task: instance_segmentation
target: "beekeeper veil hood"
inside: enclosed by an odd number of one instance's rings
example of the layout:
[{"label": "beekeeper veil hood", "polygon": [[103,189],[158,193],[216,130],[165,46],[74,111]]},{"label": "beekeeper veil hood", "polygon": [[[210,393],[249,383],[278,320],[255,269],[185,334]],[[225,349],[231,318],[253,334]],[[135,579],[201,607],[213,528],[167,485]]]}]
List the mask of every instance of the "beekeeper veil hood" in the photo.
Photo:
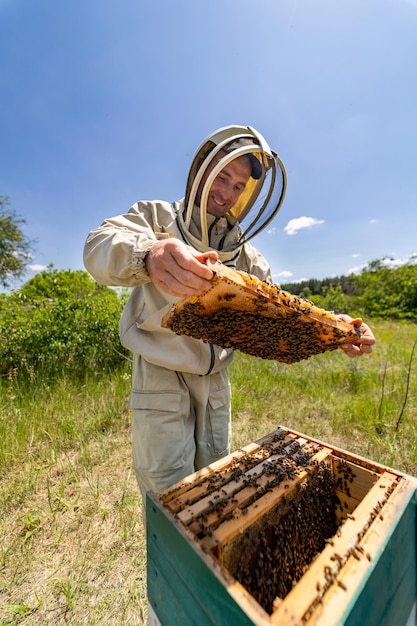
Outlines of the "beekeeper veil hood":
[{"label": "beekeeper veil hood", "polygon": [[[277,154],[273,152],[261,134],[251,127],[241,126],[227,126],[216,131],[204,140],[195,153],[189,172],[183,209],[178,216],[179,224],[187,239],[195,248],[202,252],[210,250],[207,220],[207,202],[211,185],[221,170],[233,160],[244,155],[249,158],[251,166],[251,174],[244,190],[233,207],[227,212],[226,217],[231,224],[237,223],[239,228],[239,236],[234,242],[217,251],[221,260],[225,261],[235,255],[238,247],[255,236],[269,224],[281,207],[286,192],[286,174],[284,166]],[[195,211],[199,212],[199,220],[201,231],[201,238],[199,239],[190,233],[190,225]],[[201,184],[206,175],[207,179],[200,190]],[[200,196],[199,207],[195,202]]]}]

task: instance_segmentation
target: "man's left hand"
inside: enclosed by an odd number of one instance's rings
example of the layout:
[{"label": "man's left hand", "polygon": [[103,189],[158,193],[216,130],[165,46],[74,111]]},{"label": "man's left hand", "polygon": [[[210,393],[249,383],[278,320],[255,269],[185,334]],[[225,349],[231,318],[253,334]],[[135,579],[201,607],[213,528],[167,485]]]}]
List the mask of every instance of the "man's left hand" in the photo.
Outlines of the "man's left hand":
[{"label": "man's left hand", "polygon": [[343,321],[352,324],[360,329],[361,335],[355,343],[350,343],[342,344],[340,347],[348,357],[356,357],[361,356],[364,354],[370,354],[372,351],[372,347],[375,343],[375,338],[372,331],[368,325],[364,323],[361,318],[353,318],[348,315],[342,314],[336,316]]}]

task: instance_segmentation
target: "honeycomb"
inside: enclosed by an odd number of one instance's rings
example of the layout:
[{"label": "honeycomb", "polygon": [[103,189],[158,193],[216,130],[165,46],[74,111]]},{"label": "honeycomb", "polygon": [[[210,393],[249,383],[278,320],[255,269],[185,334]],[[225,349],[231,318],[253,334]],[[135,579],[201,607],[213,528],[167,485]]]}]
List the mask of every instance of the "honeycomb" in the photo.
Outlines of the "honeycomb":
[{"label": "honeycomb", "polygon": [[279,361],[290,364],[330,350],[334,350],[343,343],[355,343],[360,335],[359,329],[338,319],[334,314],[318,307],[309,301],[282,290],[276,285],[270,285],[247,273],[230,269],[218,262],[213,262],[210,266],[214,273],[211,288],[188,298],[179,300],[162,320],[162,326],[170,329],[177,334],[187,335],[224,348],[231,348],[260,358]]}]

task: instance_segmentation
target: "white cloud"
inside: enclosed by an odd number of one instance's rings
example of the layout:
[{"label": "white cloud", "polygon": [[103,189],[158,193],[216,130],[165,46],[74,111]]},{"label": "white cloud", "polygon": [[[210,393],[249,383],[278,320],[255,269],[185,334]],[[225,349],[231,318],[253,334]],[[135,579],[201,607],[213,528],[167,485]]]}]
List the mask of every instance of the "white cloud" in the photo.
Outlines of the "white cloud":
[{"label": "white cloud", "polygon": [[26,259],[30,259],[33,257],[32,253],[30,253],[19,251],[13,251],[12,254],[14,257],[19,258]]},{"label": "white cloud", "polygon": [[361,256],[360,253],[353,253],[352,256],[352,258],[359,258]]},{"label": "white cloud", "polygon": [[310,279],[307,277],[303,277],[296,279],[290,282],[295,283],[300,283],[308,281]]},{"label": "white cloud", "polygon": [[367,264],[364,264],[350,268],[347,272],[347,275],[354,274],[359,274],[369,266]]},{"label": "white cloud", "polygon": [[283,278],[288,278],[294,275],[293,274],[293,273],[289,271],[282,271],[273,275],[274,277]]},{"label": "white cloud", "polygon": [[274,227],[270,228],[267,232],[267,235],[271,235],[275,233],[276,231],[276,227]]},{"label": "white cloud", "polygon": [[27,265],[27,269],[32,272],[39,272],[43,271],[47,269],[47,266],[39,264],[38,264]]},{"label": "white cloud", "polygon": [[316,225],[323,224],[325,220],[320,220],[313,218],[304,216],[302,217],[290,220],[284,229],[288,235],[295,235],[300,230],[306,228],[310,228]]},{"label": "white cloud", "polygon": [[415,264],[417,263],[417,254],[415,253],[411,254],[408,258],[402,259],[386,258],[382,259],[382,264],[387,267],[392,269],[400,267],[408,263]]},{"label": "white cloud", "polygon": [[[411,253],[407,258],[403,259],[395,259],[391,257],[386,257],[380,260],[382,265],[388,268],[393,269],[400,267],[407,264],[417,264],[417,253]],[[363,264],[349,269],[347,274],[359,274],[364,270],[368,270],[368,264]]]},{"label": "white cloud", "polygon": [[370,219],[369,222],[369,224],[373,224],[377,223],[377,219]]}]

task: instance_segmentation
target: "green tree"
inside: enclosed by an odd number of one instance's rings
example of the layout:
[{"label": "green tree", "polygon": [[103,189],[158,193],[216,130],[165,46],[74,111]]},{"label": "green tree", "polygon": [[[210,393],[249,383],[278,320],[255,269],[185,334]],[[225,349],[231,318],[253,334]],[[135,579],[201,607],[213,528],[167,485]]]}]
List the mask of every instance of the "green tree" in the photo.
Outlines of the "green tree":
[{"label": "green tree", "polygon": [[0,196],[0,285],[6,288],[10,286],[11,280],[20,278],[24,275],[25,269],[31,257],[31,246],[20,227],[25,223],[25,220],[16,216],[15,212],[11,209],[9,199],[4,196]]},{"label": "green tree", "polygon": [[352,313],[351,308],[352,304],[347,296],[344,293],[340,284],[335,287],[333,285],[324,288],[324,295],[320,296],[312,296],[311,298],[314,303],[327,310],[333,311],[336,313]]},{"label": "green tree", "polygon": [[417,320],[417,265],[411,262],[395,269],[388,268],[382,261],[374,261],[369,264],[369,270],[356,277],[358,307],[372,317],[382,317],[387,318]]}]

